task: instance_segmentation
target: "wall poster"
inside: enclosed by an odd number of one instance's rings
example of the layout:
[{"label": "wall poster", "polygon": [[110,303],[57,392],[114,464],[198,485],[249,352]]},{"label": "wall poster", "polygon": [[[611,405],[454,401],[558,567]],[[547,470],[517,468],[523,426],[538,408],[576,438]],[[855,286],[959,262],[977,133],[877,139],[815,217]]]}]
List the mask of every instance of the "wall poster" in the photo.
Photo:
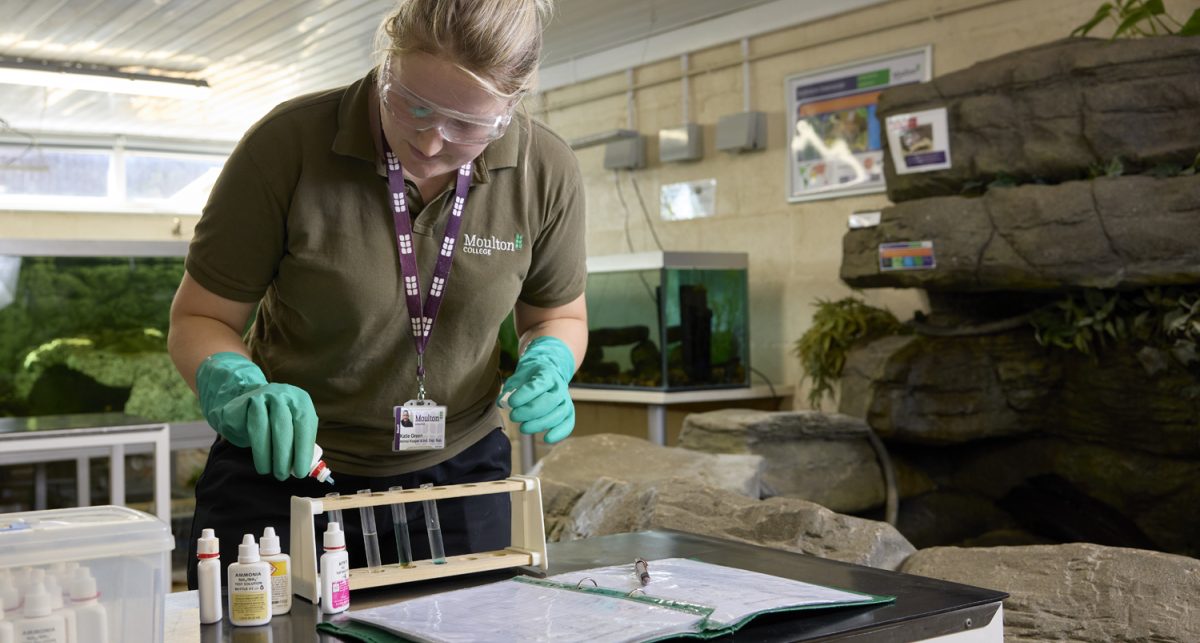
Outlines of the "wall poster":
[{"label": "wall poster", "polygon": [[883,139],[887,134],[875,111],[880,92],[889,87],[927,81],[931,79],[931,47],[922,48],[790,76],[785,81],[788,121],[790,129],[788,163],[788,201],[796,202],[878,192],[885,190],[883,172]]}]

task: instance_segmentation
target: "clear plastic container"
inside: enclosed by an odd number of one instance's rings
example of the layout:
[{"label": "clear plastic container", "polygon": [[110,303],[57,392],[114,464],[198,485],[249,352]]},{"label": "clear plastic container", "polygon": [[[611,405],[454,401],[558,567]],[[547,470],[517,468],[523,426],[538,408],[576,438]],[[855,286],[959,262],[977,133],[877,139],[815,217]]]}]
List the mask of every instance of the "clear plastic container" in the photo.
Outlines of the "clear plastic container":
[{"label": "clear plastic container", "polygon": [[163,641],[165,595],[169,591],[170,555],[174,542],[167,525],[149,514],[118,506],[90,507],[0,514],[0,573],[9,572],[19,576],[31,569],[43,569],[48,573],[63,573],[64,563],[77,563],[88,570],[95,581],[100,604],[106,610],[110,641]]}]

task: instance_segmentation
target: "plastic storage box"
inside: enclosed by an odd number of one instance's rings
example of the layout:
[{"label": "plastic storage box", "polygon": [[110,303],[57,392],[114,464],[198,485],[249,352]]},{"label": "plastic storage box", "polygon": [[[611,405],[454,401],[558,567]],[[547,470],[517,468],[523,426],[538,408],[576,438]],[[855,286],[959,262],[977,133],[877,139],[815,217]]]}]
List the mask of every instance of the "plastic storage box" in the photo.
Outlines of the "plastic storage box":
[{"label": "plastic storage box", "polygon": [[0,514],[0,576],[6,576],[18,583],[36,568],[59,577],[71,576],[76,566],[86,567],[95,581],[100,603],[106,610],[110,641],[162,642],[164,634],[164,600],[169,588],[169,554],[173,547],[173,539],[167,525],[149,514],[118,506],[90,507]]},{"label": "plastic storage box", "polygon": [[589,257],[586,289],[589,337],[587,352],[571,384],[582,387],[671,391],[747,387],[750,382],[747,254],[723,252],[650,252],[636,254]]}]

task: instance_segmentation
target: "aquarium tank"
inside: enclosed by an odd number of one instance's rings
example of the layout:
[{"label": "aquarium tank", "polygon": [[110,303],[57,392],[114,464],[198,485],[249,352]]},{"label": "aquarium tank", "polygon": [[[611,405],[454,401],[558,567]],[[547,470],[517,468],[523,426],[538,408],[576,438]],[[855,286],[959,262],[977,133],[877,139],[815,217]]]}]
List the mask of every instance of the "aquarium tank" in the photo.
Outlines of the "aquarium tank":
[{"label": "aquarium tank", "polygon": [[0,416],[35,416],[86,413],[121,412],[154,421],[171,422],[198,420],[201,416],[196,399],[172,365],[166,349],[170,305],[183,274],[186,241],[96,241],[0,239]]},{"label": "aquarium tank", "polygon": [[580,387],[672,391],[750,386],[747,254],[743,253],[697,252],[651,252],[589,258],[586,290],[589,338],[587,351],[571,385]]}]

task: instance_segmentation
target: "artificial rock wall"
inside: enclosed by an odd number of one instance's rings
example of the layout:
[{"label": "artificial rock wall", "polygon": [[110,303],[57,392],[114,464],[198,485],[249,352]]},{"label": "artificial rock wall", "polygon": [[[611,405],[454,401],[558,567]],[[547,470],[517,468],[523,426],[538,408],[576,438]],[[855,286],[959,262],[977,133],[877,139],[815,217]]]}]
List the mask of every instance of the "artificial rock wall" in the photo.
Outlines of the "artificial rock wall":
[{"label": "artificial rock wall", "polygon": [[[1191,122],[1200,97],[1200,38],[1166,37],[1114,42],[1074,38],[1007,54],[923,84],[890,89],[881,97],[881,117],[945,106],[953,168],[899,176],[886,154],[888,190],[896,205],[883,209],[879,225],[846,233],[841,278],[856,288],[925,288],[930,294],[932,313],[914,324],[916,335],[881,339],[852,351],[843,374],[841,412],[863,418],[886,440],[901,467],[921,471],[925,484],[905,491],[898,527],[918,548],[946,544],[1017,544],[1082,541],[1200,555],[1200,525],[1192,508],[1200,501],[1200,383],[1196,371],[1133,341],[1111,342],[1091,356],[1038,345],[1028,315],[1058,299],[1086,288],[1130,290],[1152,286],[1190,286],[1200,283],[1200,177],[1184,169],[1200,156],[1200,133]],[[880,271],[880,243],[931,240],[936,261],[935,269]],[[1119,158],[1123,175],[1089,178]]]}]

